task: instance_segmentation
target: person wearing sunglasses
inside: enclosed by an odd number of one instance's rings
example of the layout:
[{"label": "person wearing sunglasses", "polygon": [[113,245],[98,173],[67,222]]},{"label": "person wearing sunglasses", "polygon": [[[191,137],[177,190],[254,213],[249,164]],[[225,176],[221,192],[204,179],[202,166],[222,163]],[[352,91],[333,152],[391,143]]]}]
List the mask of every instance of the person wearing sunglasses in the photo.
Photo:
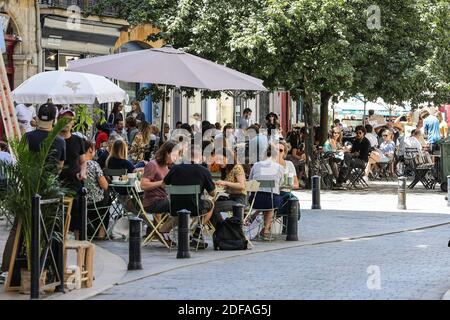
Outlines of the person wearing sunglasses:
[{"label": "person wearing sunglasses", "polygon": [[[278,145],[279,149],[278,156],[278,163],[283,167],[285,171],[285,180],[280,190],[280,195],[282,199],[282,204],[277,213],[278,216],[282,216],[287,215],[287,204],[289,200],[298,200],[298,198],[291,192],[291,188],[295,189],[299,188],[299,181],[296,173],[296,169],[291,161],[285,159],[289,150],[289,144],[284,141],[285,140],[280,140]],[[298,209],[298,219],[300,219],[300,206]],[[287,175],[288,179],[286,179]]]},{"label": "person wearing sunglasses", "polygon": [[351,149],[345,153],[343,163],[340,170],[339,175],[337,179],[337,188],[342,188],[342,184],[348,180],[349,175],[353,168],[358,168],[365,169],[368,162],[370,145],[369,139],[365,138],[366,131],[364,126],[360,125],[355,127],[356,137],[353,143]]},{"label": "person wearing sunglasses", "polygon": [[[365,171],[365,177],[368,177],[369,174],[372,174],[373,170],[377,163],[389,163],[394,157],[396,146],[392,139],[394,134],[389,130],[384,130],[382,133],[383,142],[380,145],[379,149],[376,149],[370,153],[368,164]],[[393,168],[390,168],[392,173]]]}]

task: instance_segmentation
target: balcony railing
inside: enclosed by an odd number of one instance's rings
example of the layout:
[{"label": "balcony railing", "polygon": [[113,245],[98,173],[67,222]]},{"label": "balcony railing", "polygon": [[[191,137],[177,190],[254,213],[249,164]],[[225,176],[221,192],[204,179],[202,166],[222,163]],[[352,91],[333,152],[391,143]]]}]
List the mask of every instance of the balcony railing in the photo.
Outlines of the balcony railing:
[{"label": "balcony railing", "polygon": [[[92,9],[99,1],[97,0],[41,0],[39,1],[42,6],[56,8],[66,9],[71,6],[78,6],[82,12],[86,12]],[[116,17],[118,12],[117,8],[110,7],[104,9],[101,14],[101,16],[107,16]]]}]

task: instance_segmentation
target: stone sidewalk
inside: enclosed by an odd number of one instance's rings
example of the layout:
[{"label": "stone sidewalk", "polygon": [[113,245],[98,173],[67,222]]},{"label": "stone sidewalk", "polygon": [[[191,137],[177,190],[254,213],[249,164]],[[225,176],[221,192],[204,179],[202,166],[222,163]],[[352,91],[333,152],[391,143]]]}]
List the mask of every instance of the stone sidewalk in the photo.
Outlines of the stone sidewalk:
[{"label": "stone sidewalk", "polygon": [[[55,294],[42,299],[60,299],[67,300],[86,299],[94,296],[118,284],[124,284],[154,275],[176,269],[209,262],[226,260],[235,257],[279,250],[285,248],[307,246],[344,241],[349,241],[354,238],[361,238],[431,226],[450,222],[449,210],[444,199],[445,194],[434,190],[424,190],[419,187],[407,191],[407,210],[397,210],[397,186],[395,182],[387,183],[371,183],[370,188],[366,190],[348,191],[321,191],[322,210],[311,210],[311,191],[300,191],[295,193],[299,198],[302,211],[302,217],[299,227],[300,238],[298,242],[275,241],[271,243],[261,242],[254,242],[255,246],[251,250],[243,251],[215,251],[210,247],[206,250],[192,253],[191,259],[176,259],[176,250],[169,251],[158,242],[154,242],[142,249],[143,270],[127,271],[126,264],[128,260],[128,243],[118,240],[97,242],[94,271],[95,279],[93,287],[89,289],[74,290],[65,294]],[[12,293],[5,293],[1,285],[0,290],[0,299],[27,299],[30,297]],[[0,246],[2,250],[8,234],[4,227],[4,221],[0,221]],[[388,228],[384,222],[387,218],[389,221]]]}]

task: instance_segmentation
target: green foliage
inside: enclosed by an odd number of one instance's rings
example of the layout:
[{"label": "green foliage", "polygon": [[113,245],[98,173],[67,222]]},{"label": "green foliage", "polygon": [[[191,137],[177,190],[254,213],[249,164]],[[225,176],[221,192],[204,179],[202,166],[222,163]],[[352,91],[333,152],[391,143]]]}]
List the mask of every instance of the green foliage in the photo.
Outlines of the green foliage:
[{"label": "green foliage", "polygon": [[74,131],[79,132],[85,134],[98,118],[101,125],[106,122],[104,115],[104,110],[95,107],[89,108],[89,105],[81,104],[74,107],[73,109],[75,113],[75,123],[73,127]]},{"label": "green foliage", "polygon": [[[52,145],[58,134],[69,121],[66,119],[61,119],[57,123],[46,139],[41,144],[40,150],[38,153],[30,151],[25,135],[20,141],[14,140],[9,142],[10,147],[16,161],[12,164],[1,164],[3,170],[5,171],[7,179],[6,192],[2,192],[0,198],[6,210],[14,216],[19,218],[22,224],[22,231],[24,238],[24,246],[28,260],[28,267],[30,267],[31,233],[31,210],[32,206],[31,201],[33,195],[39,194],[42,199],[51,199],[58,198],[63,194],[67,194],[68,190],[62,187],[58,175],[57,169],[55,163],[48,160],[52,150]],[[42,215],[46,226],[50,226],[55,220],[57,211],[54,206],[42,206]]]}]

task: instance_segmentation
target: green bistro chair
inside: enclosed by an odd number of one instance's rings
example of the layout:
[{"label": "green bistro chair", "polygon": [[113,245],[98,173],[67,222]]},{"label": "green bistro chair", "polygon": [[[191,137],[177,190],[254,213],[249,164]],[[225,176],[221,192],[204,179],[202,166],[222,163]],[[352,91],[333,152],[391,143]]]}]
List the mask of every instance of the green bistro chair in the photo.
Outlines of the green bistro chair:
[{"label": "green bistro chair", "polygon": [[[195,195],[196,201],[197,214],[198,222],[198,226],[200,227],[200,231],[199,238],[201,238],[205,233],[209,233],[205,227],[202,222],[202,219],[204,215],[200,215],[199,207],[199,203],[201,192],[200,185],[166,185],[165,187],[166,191],[169,196],[170,207],[170,211],[172,212],[171,201],[172,201],[171,197],[174,195]],[[198,251],[198,248],[201,241],[197,241],[196,251]],[[191,229],[193,225],[191,222]]]}]

